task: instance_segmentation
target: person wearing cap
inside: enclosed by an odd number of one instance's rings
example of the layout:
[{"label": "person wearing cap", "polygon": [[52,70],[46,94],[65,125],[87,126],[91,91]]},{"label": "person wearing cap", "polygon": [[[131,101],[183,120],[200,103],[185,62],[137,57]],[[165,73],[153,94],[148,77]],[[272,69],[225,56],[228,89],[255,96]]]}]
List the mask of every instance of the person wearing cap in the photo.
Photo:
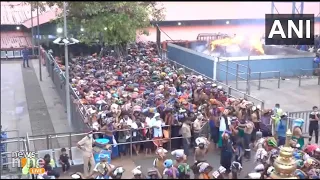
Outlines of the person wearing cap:
[{"label": "person wearing cap", "polygon": [[157,156],[158,157],[154,159],[153,163],[153,167],[156,168],[161,175],[161,178],[165,168],[164,163],[167,158],[167,156],[166,156],[168,152],[167,150],[162,147],[158,147],[155,153],[156,153]]},{"label": "person wearing cap", "polygon": [[163,122],[161,118],[160,119],[160,115],[159,113],[155,113],[152,121],[153,123],[152,122],[153,132],[153,136],[154,138],[158,137],[162,138],[163,136],[162,128],[163,124]]},{"label": "person wearing cap", "polygon": [[252,106],[251,111],[252,109],[251,115],[251,119],[254,125],[254,127],[251,138],[251,142],[254,144],[256,140],[256,135],[259,130],[260,132],[260,123],[261,115],[260,106],[258,105],[256,106]]},{"label": "person wearing cap", "polygon": [[291,144],[295,147],[299,147],[297,148],[300,149],[304,148],[304,144],[305,144],[304,140],[304,136],[302,134],[302,130],[300,126],[296,126],[294,125],[292,136]]},{"label": "person wearing cap", "polygon": [[219,122],[220,120],[219,133],[219,140],[218,145],[221,149],[223,143],[222,136],[222,135],[225,131],[229,131],[230,130],[231,120],[229,116],[229,110],[227,109],[225,109],[221,116]]},{"label": "person wearing cap", "polygon": [[180,130],[180,134],[182,135],[183,139],[182,138],[182,143],[185,155],[188,156],[189,156],[189,150],[191,142],[191,126],[190,128],[191,122],[189,118],[186,118],[184,121]]},{"label": "person wearing cap", "polygon": [[278,138],[278,146],[281,146],[285,144],[286,137],[287,127],[287,120],[288,122],[287,114],[285,113],[282,115],[281,116],[278,125],[276,129],[276,131]]},{"label": "person wearing cap", "polygon": [[230,173],[230,170],[233,154],[234,149],[233,151],[232,143],[230,139],[229,132],[225,131],[222,135],[222,142],[220,158],[220,165],[227,169],[227,173]]},{"label": "person wearing cap", "polygon": [[312,111],[309,116],[310,123],[309,124],[309,133],[310,139],[309,137],[309,142],[311,142],[313,134],[314,132],[315,136],[315,143],[318,144],[319,127],[320,113],[318,111],[318,107],[316,106],[315,105],[312,109]]},{"label": "person wearing cap", "polygon": [[210,103],[208,117],[209,117],[209,121],[210,131],[211,139],[212,139],[214,143],[214,147],[217,148],[217,145],[219,141],[219,127],[220,125],[219,118],[221,114],[221,111],[219,110],[217,101],[213,100],[215,99],[210,99]]},{"label": "person wearing cap", "polygon": [[[197,147],[195,148],[194,159],[195,164],[192,166],[197,166],[199,163],[207,161],[205,156],[208,152],[208,145],[211,143],[204,137],[199,137],[194,141],[196,141]],[[199,172],[194,171],[194,174],[196,180],[199,175]],[[193,169],[195,169],[194,167]]]},{"label": "person wearing cap", "polygon": [[131,179],[142,179],[142,175],[141,166],[138,166],[136,167],[131,171],[134,177]]},{"label": "person wearing cap", "polygon": [[192,127],[193,133],[193,138],[196,139],[200,136],[200,131],[202,126],[203,120],[203,115],[200,113],[199,112],[195,120],[192,125],[193,129]]},{"label": "person wearing cap", "polygon": [[273,110],[272,121],[273,133],[272,133],[275,138],[277,138],[276,129],[277,126],[280,119],[281,119],[281,115],[283,114],[283,110],[280,108],[280,104],[276,103],[278,104],[275,104],[275,106]]},{"label": "person wearing cap", "polygon": [[[92,174],[93,170],[93,168],[95,165],[95,161],[93,155],[93,145],[95,141],[93,138],[93,131],[91,131],[77,143],[79,149],[83,151],[83,155],[84,165],[83,163],[84,169],[84,175],[87,176],[89,175],[87,174]],[[90,164],[90,169],[89,166],[89,162]]]},{"label": "person wearing cap", "polygon": [[110,176],[110,174],[115,167],[114,165],[110,164],[107,162],[107,158],[108,158],[106,154],[101,154],[99,155],[100,161],[94,167],[92,172],[91,173],[88,177],[89,178],[95,177],[95,179],[104,179],[108,176]]}]

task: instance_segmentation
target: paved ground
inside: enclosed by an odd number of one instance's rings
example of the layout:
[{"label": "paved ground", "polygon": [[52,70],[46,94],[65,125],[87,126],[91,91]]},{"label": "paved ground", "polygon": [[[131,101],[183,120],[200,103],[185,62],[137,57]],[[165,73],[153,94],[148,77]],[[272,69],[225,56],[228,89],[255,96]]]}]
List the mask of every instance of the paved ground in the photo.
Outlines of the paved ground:
[{"label": "paved ground", "polygon": [[[318,85],[318,79],[314,77],[306,77],[301,80],[301,87],[299,87],[299,79],[294,79],[280,80],[280,88],[278,88],[278,80],[273,79],[269,80],[265,80],[261,81],[260,86],[262,87],[258,90],[259,81],[251,81],[250,84],[251,95],[257,98],[265,101],[265,107],[270,108],[274,107],[274,103],[280,103],[283,109],[287,111],[307,111],[312,109],[314,105],[320,106],[320,85]],[[238,82],[238,90],[245,91],[246,86],[246,82]],[[235,81],[228,84],[235,87]]]},{"label": "paved ground", "polygon": [[[30,61],[30,68],[23,68],[20,61],[1,61],[1,115],[3,130],[9,131],[8,134],[9,138],[21,137],[25,137],[28,132],[28,136],[50,134],[66,132],[70,131],[66,122],[66,115],[60,99],[55,91],[54,86],[46,71],[45,67],[42,68],[43,77],[43,81],[39,82],[39,67],[37,60]],[[35,148],[36,150],[47,149],[46,140],[37,140],[34,147],[33,143],[31,143],[31,150]],[[59,139],[59,143],[53,140],[51,147],[55,148],[68,146],[65,140]],[[19,148],[16,142],[8,145],[8,151],[15,151],[22,148],[21,144]]]},{"label": "paved ground", "polygon": [[[8,135],[10,138],[14,137],[25,136],[26,133],[31,134],[32,132],[29,115],[28,106],[25,93],[25,87],[23,81],[23,77],[20,63],[10,63],[4,62],[6,63],[1,63],[1,124],[4,131],[8,131]],[[10,152],[22,149],[22,143],[11,143],[7,145],[7,150]]]}]

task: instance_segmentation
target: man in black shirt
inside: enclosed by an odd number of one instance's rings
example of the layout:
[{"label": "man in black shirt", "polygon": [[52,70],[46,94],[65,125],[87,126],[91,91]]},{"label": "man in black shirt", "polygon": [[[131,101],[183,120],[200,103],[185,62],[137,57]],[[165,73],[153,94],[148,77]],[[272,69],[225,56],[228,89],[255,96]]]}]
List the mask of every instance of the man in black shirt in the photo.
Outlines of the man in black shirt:
[{"label": "man in black shirt", "polygon": [[65,174],[68,170],[69,170],[70,166],[68,154],[66,153],[66,149],[64,148],[61,149],[61,154],[59,160],[62,166],[62,169]]},{"label": "man in black shirt", "polygon": [[315,134],[315,143],[318,144],[318,140],[319,126],[320,114],[318,111],[318,107],[316,106],[313,107],[313,112],[310,113],[309,118],[310,122],[309,127],[309,133],[310,139],[309,137],[309,141],[310,143],[312,139],[313,131]]}]

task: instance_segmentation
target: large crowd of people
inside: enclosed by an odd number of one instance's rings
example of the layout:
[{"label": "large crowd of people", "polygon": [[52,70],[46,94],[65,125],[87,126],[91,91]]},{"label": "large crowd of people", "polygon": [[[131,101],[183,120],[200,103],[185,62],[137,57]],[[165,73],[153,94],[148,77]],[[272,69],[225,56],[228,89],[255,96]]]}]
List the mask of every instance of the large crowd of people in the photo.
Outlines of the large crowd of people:
[{"label": "large crowd of people", "polygon": [[[155,43],[135,43],[128,46],[128,55],[121,57],[106,56],[100,57],[96,54],[86,57],[75,58],[70,63],[70,81],[74,89],[80,98],[79,103],[83,104],[90,116],[87,120],[93,130],[78,143],[78,147],[84,152],[84,172],[72,174],[73,179],[95,178],[105,178],[120,179],[124,171],[123,167],[116,167],[109,163],[106,156],[101,153],[100,162],[95,163],[92,153],[98,148],[105,147],[111,148],[115,146],[105,146],[96,140],[106,137],[113,145],[118,144],[119,156],[127,156],[131,151],[135,154],[155,152],[157,156],[147,174],[142,173],[141,166],[132,170],[133,178],[144,178],[155,179],[164,178],[187,179],[191,178],[191,173],[195,179],[214,179],[229,178],[236,179],[246,161],[251,159],[251,150],[256,149],[255,159],[258,164],[253,173],[248,174],[250,178],[270,178],[274,161],[279,155],[279,146],[289,146],[301,153],[308,154],[310,158],[302,159],[299,155],[294,155],[297,160],[317,162],[317,158],[320,150],[317,146],[310,151],[311,145],[305,144],[301,129],[304,121],[300,119],[293,121],[293,132],[288,142],[288,117],[277,103],[273,109],[263,109],[244,99],[230,98],[223,88],[211,80],[203,77],[189,74],[166,61],[159,58]],[[207,162],[206,153],[216,153],[220,151],[220,162]],[[318,164],[310,164],[297,168],[300,170],[305,167],[303,171],[310,177],[307,173],[318,168]],[[319,121],[320,117],[317,107],[313,107],[314,114],[310,114],[310,120]],[[178,137],[171,141],[172,155],[176,158],[171,160],[168,156],[168,139]],[[210,133],[204,134],[202,128],[206,122],[210,128]],[[194,158],[195,163],[189,165],[186,160]],[[317,129],[313,129],[310,136],[315,132],[317,141]],[[301,176],[293,172],[292,176]],[[316,170],[313,176],[318,175]],[[112,148],[112,154],[116,153]],[[216,169],[212,168],[214,163]]]}]

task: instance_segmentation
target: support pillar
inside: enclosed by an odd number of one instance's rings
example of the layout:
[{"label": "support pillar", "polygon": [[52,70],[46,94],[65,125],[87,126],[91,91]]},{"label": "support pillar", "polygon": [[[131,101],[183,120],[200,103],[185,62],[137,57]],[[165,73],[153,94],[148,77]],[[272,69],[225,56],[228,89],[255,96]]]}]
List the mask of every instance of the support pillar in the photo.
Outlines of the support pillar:
[{"label": "support pillar", "polygon": [[161,48],[161,32],[159,27],[157,25],[156,28],[156,41],[158,48]]},{"label": "support pillar", "polygon": [[296,2],[292,2],[292,14],[296,14]]},{"label": "support pillar", "polygon": [[301,2],[300,9],[300,14],[303,14],[304,8],[304,2]]}]

